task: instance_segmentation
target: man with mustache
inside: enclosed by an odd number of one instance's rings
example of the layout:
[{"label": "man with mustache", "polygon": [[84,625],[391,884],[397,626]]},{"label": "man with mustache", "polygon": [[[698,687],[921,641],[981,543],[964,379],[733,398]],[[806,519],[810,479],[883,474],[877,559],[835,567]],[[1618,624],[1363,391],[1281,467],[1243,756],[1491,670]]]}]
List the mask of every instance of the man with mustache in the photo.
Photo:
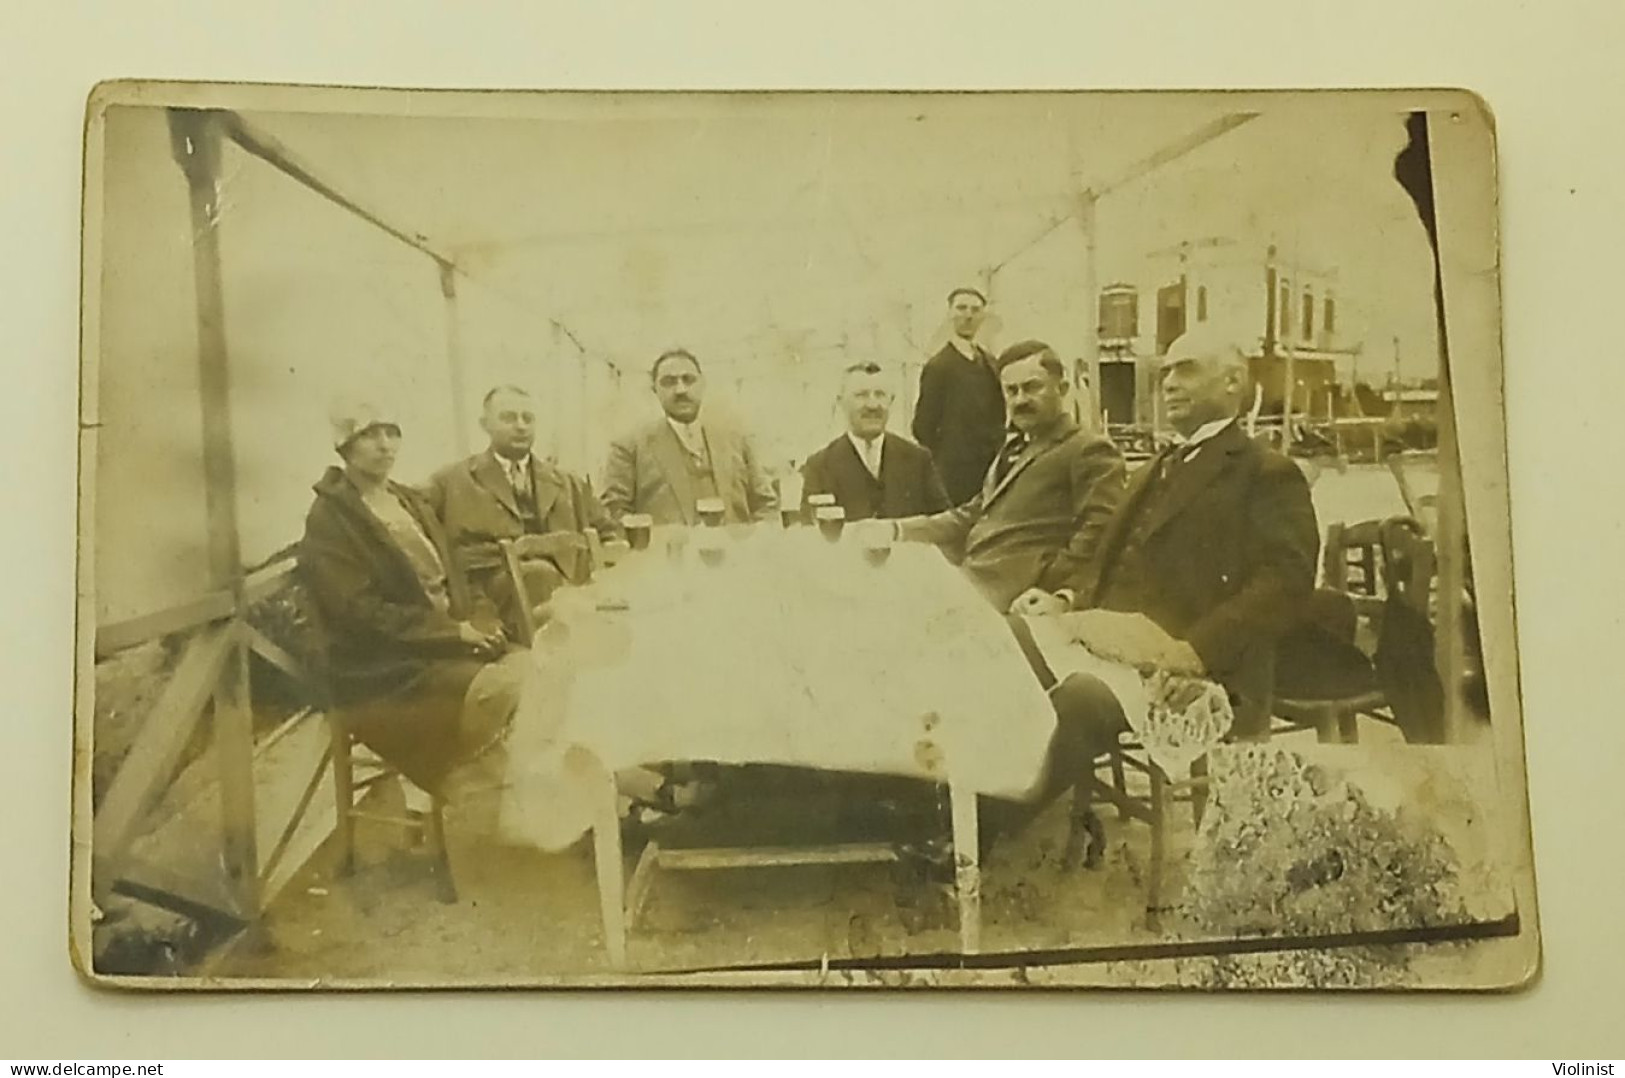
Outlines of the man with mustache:
[{"label": "man with mustache", "polygon": [[1011,428],[975,496],[952,510],[902,519],[895,524],[898,539],[935,543],[957,561],[1001,613],[1029,589],[1053,590],[1074,579],[1093,558],[1104,526],[1119,502],[1125,482],[1125,463],[1110,440],[1083,431],[1069,414],[1067,371],[1052,348],[1040,340],[1027,340],[1005,349],[996,364]]},{"label": "man with mustache", "polygon": [[895,518],[936,513],[951,505],[929,451],[887,430],[893,396],[877,364],[866,362],[849,366],[844,373],[838,400],[847,420],[847,431],[808,458],[803,468],[803,497],[829,493],[844,510],[848,521],[876,518]]},{"label": "man with mustache", "polygon": [[960,286],[947,296],[952,330],[948,341],[923,367],[911,430],[917,442],[932,452],[952,504],[962,505],[981,491],[984,478],[999,449],[1005,424],[1004,403],[994,359],[975,339],[986,315],[986,298],[976,289]]},{"label": "man with mustache", "polygon": [[536,430],[535,402],[524,388],[508,385],[492,389],[484,399],[480,423],[491,442],[485,451],[446,467],[434,476],[426,492],[429,502],[444,525],[457,560],[473,587],[492,600],[511,636],[518,638],[520,614],[511,580],[505,571],[499,541],[515,541],[530,602],[540,605],[564,582],[581,582],[589,572],[587,528],[593,528],[603,538],[619,536],[619,528],[610,520],[586,481],[532,455]]},{"label": "man with mustache", "polygon": [[665,416],[612,443],[603,483],[603,502],[610,515],[618,521],[628,513],[648,514],[655,525],[694,524],[698,518],[697,503],[702,499],[720,499],[728,524],[764,520],[777,513],[777,496],[748,436],[727,423],[700,412],[706,383],[698,358],[685,349],[675,348],[660,354],[651,370],[651,385]]}]

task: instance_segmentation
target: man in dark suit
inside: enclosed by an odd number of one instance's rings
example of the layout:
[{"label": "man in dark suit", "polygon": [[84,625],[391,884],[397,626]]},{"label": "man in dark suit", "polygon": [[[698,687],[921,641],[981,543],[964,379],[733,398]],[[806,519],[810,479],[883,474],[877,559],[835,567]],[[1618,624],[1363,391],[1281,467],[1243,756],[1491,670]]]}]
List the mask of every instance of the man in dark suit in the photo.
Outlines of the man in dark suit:
[{"label": "man in dark suit", "polygon": [[[1136,472],[1093,557],[1056,593],[1030,592],[1016,600],[1016,613],[1061,615],[1073,639],[1100,657],[1146,669],[1156,668],[1214,680],[1228,689],[1239,723],[1248,715],[1252,724],[1235,730],[1242,737],[1265,734],[1274,648],[1278,635],[1302,620],[1312,594],[1319,547],[1319,531],[1307,481],[1292,461],[1248,438],[1235,420],[1247,383],[1246,353],[1220,330],[1202,326],[1174,342],[1163,364],[1161,387],[1166,416],[1180,438]],[[1051,688],[1059,719],[1048,777],[1031,812],[1088,774],[1094,758],[1111,747],[1127,722],[1115,697],[1099,680],[1075,673],[1058,686],[1035,649],[1028,652],[1041,679]]]},{"label": "man in dark suit", "polygon": [[1052,348],[1040,341],[1024,341],[1010,347],[996,361],[1012,428],[983,482],[980,492],[956,508],[933,515],[908,518],[896,523],[896,535],[903,540],[935,543],[955,558],[1001,613],[1028,589],[1057,589],[1072,579],[1092,560],[1103,529],[1122,495],[1125,473],[1123,459],[1110,441],[1083,432],[1069,415],[1067,374]]},{"label": "man in dark suit", "polygon": [[956,288],[948,297],[952,329],[948,342],[923,367],[911,429],[917,442],[931,451],[953,505],[962,505],[981,491],[984,478],[1003,441],[1005,422],[1004,401],[992,356],[974,340],[986,314],[986,299],[977,289]]},{"label": "man in dark suit", "polygon": [[487,393],[480,422],[491,442],[485,451],[444,468],[433,477],[425,494],[444,525],[457,560],[473,586],[492,600],[511,634],[517,633],[520,622],[516,597],[498,545],[501,540],[514,540],[530,601],[539,605],[562,583],[583,581],[590,570],[587,528],[593,528],[603,539],[620,535],[587,482],[533,456],[536,414],[533,401],[525,389],[503,385]]},{"label": "man in dark suit", "polygon": [[648,514],[656,525],[695,523],[699,499],[720,498],[727,523],[743,523],[771,518],[777,511],[777,496],[749,438],[725,422],[700,413],[706,383],[698,360],[685,349],[672,349],[658,357],[651,371],[651,385],[665,416],[612,443],[603,484],[603,504],[616,521],[628,513]]},{"label": "man in dark suit", "polygon": [[848,431],[809,457],[803,468],[803,497],[829,493],[845,511],[847,521],[932,514],[947,509],[950,503],[929,451],[886,430],[893,395],[883,382],[881,368],[872,362],[852,365],[844,373],[839,401],[847,417]]}]

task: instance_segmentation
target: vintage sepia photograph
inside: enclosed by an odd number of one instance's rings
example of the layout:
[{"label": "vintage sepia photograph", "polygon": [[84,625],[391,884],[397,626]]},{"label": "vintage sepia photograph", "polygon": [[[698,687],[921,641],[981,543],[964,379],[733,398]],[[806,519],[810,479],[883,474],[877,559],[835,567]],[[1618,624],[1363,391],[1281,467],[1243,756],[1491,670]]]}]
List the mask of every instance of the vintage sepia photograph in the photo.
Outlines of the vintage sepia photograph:
[{"label": "vintage sepia photograph", "polygon": [[1502,394],[1495,142],[1490,115],[1470,92],[463,92],[109,82],[89,100],[86,146],[72,956],[94,984],[151,989],[629,986],[1511,990],[1537,975],[1539,950],[1518,688]]}]

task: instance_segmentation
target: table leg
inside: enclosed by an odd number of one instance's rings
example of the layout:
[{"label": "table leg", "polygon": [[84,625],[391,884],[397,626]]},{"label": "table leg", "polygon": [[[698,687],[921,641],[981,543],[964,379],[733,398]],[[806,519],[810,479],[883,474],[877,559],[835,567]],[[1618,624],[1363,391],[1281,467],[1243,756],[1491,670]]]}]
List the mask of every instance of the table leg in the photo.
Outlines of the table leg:
[{"label": "table leg", "polygon": [[596,871],[606,948],[612,968],[623,969],[627,966],[627,931],[624,904],[623,858],[618,807],[618,791],[614,775],[606,772],[603,776],[603,785],[598,812],[593,831]]},{"label": "table leg", "polygon": [[951,804],[961,952],[967,954],[978,954],[980,947],[980,909],[981,905],[979,851],[978,799],[975,792],[957,783],[950,782],[949,788]]}]

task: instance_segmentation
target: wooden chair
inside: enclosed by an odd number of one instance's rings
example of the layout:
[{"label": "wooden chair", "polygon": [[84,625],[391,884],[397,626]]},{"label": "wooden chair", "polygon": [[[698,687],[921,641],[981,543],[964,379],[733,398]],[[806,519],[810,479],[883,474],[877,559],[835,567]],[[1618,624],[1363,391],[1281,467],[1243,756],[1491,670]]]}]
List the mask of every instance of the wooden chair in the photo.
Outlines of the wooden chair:
[{"label": "wooden chair", "polygon": [[1369,655],[1376,645],[1387,595],[1384,521],[1370,520],[1351,524],[1333,523],[1328,527],[1322,557],[1322,588],[1314,594],[1306,624],[1282,640],[1281,651],[1286,674],[1277,680],[1271,734],[1284,734],[1312,729],[1322,743],[1357,743],[1359,716],[1366,715],[1392,722]]},{"label": "wooden chair", "polygon": [[[1200,826],[1210,789],[1205,757],[1196,761],[1188,778],[1173,779],[1155,762],[1131,733],[1122,733],[1112,751],[1097,759],[1093,771],[1074,790],[1067,851],[1068,861],[1076,861],[1079,847],[1102,838],[1089,824],[1092,806],[1103,801],[1113,806],[1120,820],[1136,820],[1149,825],[1151,843],[1146,904],[1146,924],[1151,931],[1160,931],[1162,914],[1170,908],[1165,899],[1168,835],[1171,813],[1176,805],[1190,804],[1194,826]],[[1269,737],[1275,659],[1273,647],[1260,647],[1245,657],[1235,682],[1238,695],[1229,741],[1254,741]],[[1146,790],[1142,794],[1130,786],[1129,773],[1143,777]],[[1110,779],[1102,781],[1101,772],[1106,772]]]},{"label": "wooden chair", "polygon": [[[1407,451],[1390,456],[1387,461],[1388,467],[1398,486],[1408,513],[1419,525],[1424,535],[1431,536],[1437,519],[1438,497],[1436,488],[1439,464],[1437,450]],[[1430,479],[1435,489],[1426,489]]]},{"label": "wooden chair", "polygon": [[[530,593],[515,539],[503,539],[498,542],[504,569],[516,600],[519,638],[516,642],[527,648],[532,646],[538,627],[537,606]],[[596,529],[589,527],[584,530],[583,535],[588,545],[587,558],[590,573],[604,564],[603,540]]]},{"label": "wooden chair", "polygon": [[327,654],[331,637],[317,605],[302,581],[296,582],[299,610],[314,640],[306,661],[315,705],[322,713],[330,734],[328,757],[333,770],[336,816],[335,834],[339,876],[349,876],[355,869],[355,833],[357,820],[365,820],[406,829],[416,843],[426,846],[433,867],[438,900],[450,904],[459,901],[447,847],[444,822],[445,799],[432,792],[428,811],[408,809],[399,814],[375,811],[360,804],[369,790],[391,780],[408,781],[394,768],[360,744],[351,729],[346,711],[335,703]]}]

